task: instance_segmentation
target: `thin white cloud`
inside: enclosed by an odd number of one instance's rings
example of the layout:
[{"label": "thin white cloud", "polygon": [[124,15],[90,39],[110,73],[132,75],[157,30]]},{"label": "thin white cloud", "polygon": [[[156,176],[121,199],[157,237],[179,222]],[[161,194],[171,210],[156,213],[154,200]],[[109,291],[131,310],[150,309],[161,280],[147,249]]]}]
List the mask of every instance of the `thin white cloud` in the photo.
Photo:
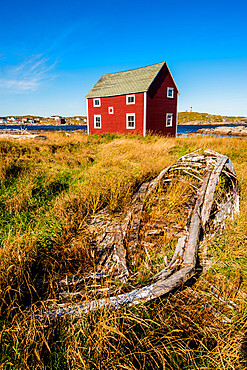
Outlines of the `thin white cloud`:
[{"label": "thin white cloud", "polygon": [[1,72],[0,77],[0,90],[9,90],[17,92],[32,92],[37,91],[42,84],[49,80],[53,79],[56,76],[53,72],[56,62],[52,63],[42,54],[37,54],[25,60],[19,64],[15,66],[5,66]]},{"label": "thin white cloud", "polygon": [[39,86],[39,82],[34,79],[29,80],[29,81],[25,80],[5,79],[0,79],[0,84],[2,88],[4,88],[19,91],[35,91],[37,90]]}]

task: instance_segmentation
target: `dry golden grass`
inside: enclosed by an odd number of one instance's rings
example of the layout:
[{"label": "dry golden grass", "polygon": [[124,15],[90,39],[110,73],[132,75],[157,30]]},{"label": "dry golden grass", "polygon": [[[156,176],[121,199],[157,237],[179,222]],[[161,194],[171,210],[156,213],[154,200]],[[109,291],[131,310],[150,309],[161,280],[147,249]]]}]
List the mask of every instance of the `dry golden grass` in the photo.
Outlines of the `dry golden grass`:
[{"label": "dry golden grass", "polygon": [[[247,247],[246,243],[247,217],[247,180],[246,176],[247,154],[247,140],[241,139],[194,136],[175,139],[169,138],[104,135],[92,136],[76,133],[67,136],[62,133],[48,133],[48,141],[40,142],[29,141],[19,142],[4,140],[0,142],[1,185],[0,196],[1,217],[0,234],[1,241],[0,258],[0,294],[2,315],[0,321],[0,368],[7,369],[245,369],[247,365],[247,313],[246,296],[242,295],[247,292]],[[69,318],[51,323],[35,321],[35,314],[40,305],[38,296],[53,298],[55,293],[54,281],[67,273],[73,274],[90,268],[90,255],[84,227],[85,218],[107,205],[113,213],[122,210],[130,204],[132,195],[142,182],[150,179],[182,155],[199,148],[211,148],[232,158],[240,184],[241,192],[241,213],[232,220],[228,220],[226,230],[208,243],[208,252],[211,262],[209,269],[205,270],[194,285],[163,299],[129,309],[113,312],[106,309],[77,318]],[[173,193],[169,200],[152,209],[153,217],[163,217],[162,210],[165,206],[169,217],[176,214],[179,196],[188,194],[181,189]],[[220,290],[221,302],[209,293],[207,280]],[[36,292],[41,277],[47,281],[42,292]],[[228,308],[229,298],[238,304],[238,309]],[[30,309],[24,309],[25,304],[32,304]],[[223,322],[225,315],[229,320],[228,324]],[[178,218],[177,222],[184,222]]]}]

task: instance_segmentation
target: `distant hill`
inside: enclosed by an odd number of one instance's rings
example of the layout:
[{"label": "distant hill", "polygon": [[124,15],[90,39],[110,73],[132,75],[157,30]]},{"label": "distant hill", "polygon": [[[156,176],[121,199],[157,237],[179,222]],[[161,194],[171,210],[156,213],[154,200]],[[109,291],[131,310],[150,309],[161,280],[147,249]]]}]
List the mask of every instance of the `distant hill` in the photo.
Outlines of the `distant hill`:
[{"label": "distant hill", "polygon": [[247,117],[222,116],[220,115],[212,115],[207,113],[191,112],[179,112],[178,115],[178,124],[211,124],[220,122],[225,123],[237,123],[235,124],[243,123],[247,123]]}]

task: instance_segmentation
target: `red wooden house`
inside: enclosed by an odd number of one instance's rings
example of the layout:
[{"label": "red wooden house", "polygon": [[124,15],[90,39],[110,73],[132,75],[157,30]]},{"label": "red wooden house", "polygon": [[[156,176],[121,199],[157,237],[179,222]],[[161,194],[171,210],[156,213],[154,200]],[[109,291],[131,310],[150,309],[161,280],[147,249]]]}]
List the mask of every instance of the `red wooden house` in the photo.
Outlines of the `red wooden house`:
[{"label": "red wooden house", "polygon": [[161,134],[169,136],[176,136],[177,128],[177,101],[178,89],[166,63],[162,62],[157,64],[137,69],[122,72],[103,75],[86,96],[87,100],[87,115],[88,133],[136,133],[145,136],[147,131]]}]

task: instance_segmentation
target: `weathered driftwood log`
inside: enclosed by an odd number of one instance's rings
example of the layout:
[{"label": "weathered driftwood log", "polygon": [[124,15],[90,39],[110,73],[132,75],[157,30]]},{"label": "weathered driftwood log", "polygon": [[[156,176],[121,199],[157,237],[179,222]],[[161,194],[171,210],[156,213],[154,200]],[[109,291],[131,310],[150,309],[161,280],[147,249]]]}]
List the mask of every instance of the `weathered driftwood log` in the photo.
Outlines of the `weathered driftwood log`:
[{"label": "weathered driftwood log", "polygon": [[[143,184],[133,198],[131,208],[123,219],[113,226],[109,220],[104,223],[98,220],[96,215],[89,227],[99,227],[106,234],[110,232],[111,236],[101,238],[98,243],[103,249],[110,252],[105,259],[105,266],[111,258],[118,268],[118,276],[128,278],[129,274],[126,258],[125,239],[128,232],[130,239],[130,255],[134,253],[139,234],[144,202],[155,190],[163,179],[164,183],[169,183],[177,177],[183,176],[182,181],[190,181],[195,177],[198,185],[190,184],[197,190],[194,206],[188,214],[187,229],[178,240],[172,260],[164,269],[154,276],[146,286],[135,289],[130,292],[86,302],[80,302],[75,305],[69,304],[55,308],[42,314],[42,318],[52,319],[70,315],[80,315],[104,307],[118,308],[124,305],[131,306],[157,298],[170,292],[184,284],[195,272],[199,242],[206,233],[206,226],[212,217],[211,211],[212,205],[215,200],[215,191],[221,175],[223,173],[230,177],[232,185],[230,191],[228,188],[227,200],[219,208],[215,216],[216,224],[231,214],[239,210],[239,190],[237,178],[231,161],[228,157],[207,149],[203,154],[198,154],[197,151],[181,157],[175,164],[166,168],[151,182]],[[107,269],[99,270],[84,279],[101,276],[109,276]],[[101,215],[107,216],[107,212],[101,210]],[[62,294],[70,296],[71,292]]]}]

